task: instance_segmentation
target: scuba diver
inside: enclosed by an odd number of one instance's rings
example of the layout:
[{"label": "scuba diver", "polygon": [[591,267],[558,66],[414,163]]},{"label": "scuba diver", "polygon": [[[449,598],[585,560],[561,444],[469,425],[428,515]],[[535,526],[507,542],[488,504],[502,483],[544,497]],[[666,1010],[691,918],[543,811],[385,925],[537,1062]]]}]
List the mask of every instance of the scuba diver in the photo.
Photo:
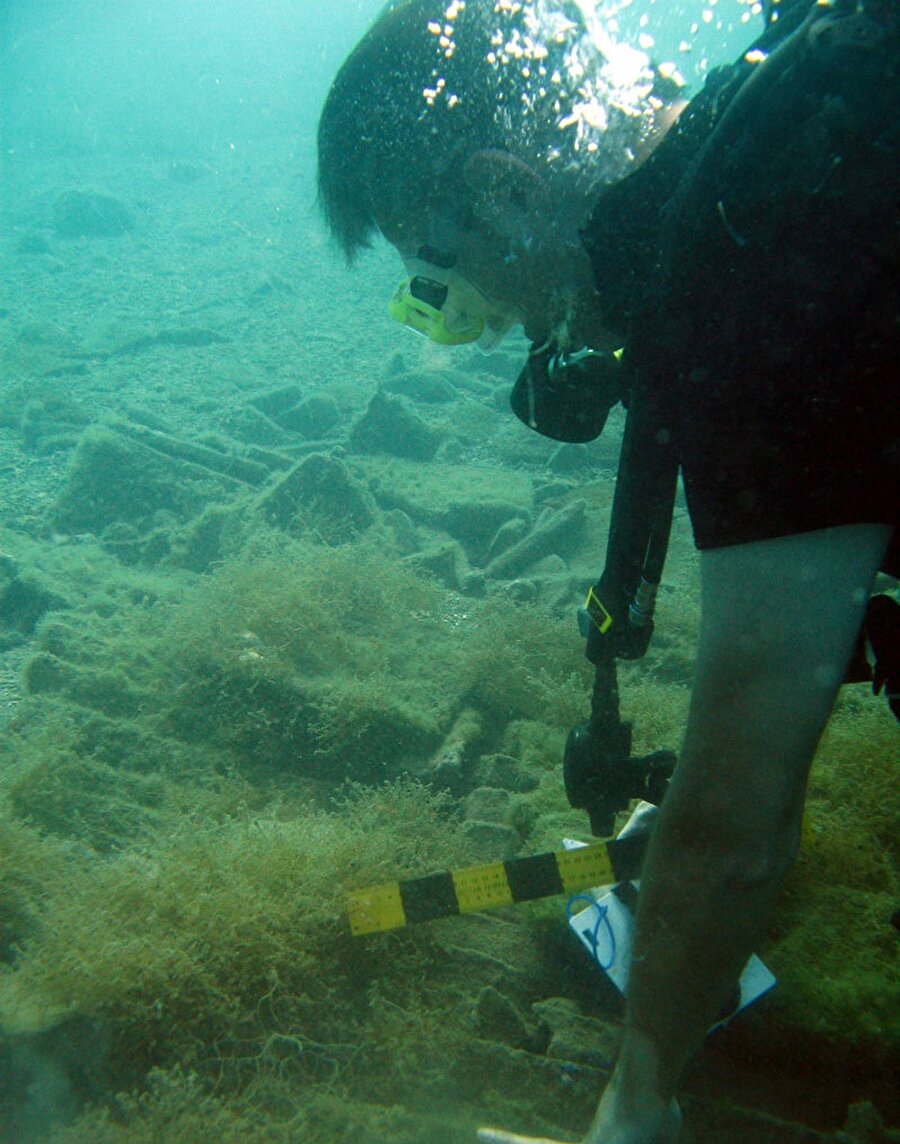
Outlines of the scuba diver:
[{"label": "scuba diver", "polygon": [[[522,325],[533,346],[512,394],[513,411],[531,428],[562,441],[596,437],[616,400],[628,408],[606,568],[587,605],[588,654],[598,668],[591,720],[567,746],[567,790],[601,831],[625,798],[666,784],[672,760],[630,760],[630,729],[619,721],[614,659],[640,656],[652,630],[652,599],[664,559],[677,475],[681,474],[701,563],[702,616],[686,735],[643,864],[622,1048],[584,1144],[670,1144],[680,1134],[679,1077],[730,995],[741,967],[764,931],[798,845],[808,769],[844,676],[873,679],[897,703],[896,601],[869,606],[877,572],[899,572],[900,404],[898,397],[898,56],[900,9],[895,0],[771,0],[758,41],[731,66],[717,68],[689,103],[672,72],[615,38],[590,5],[486,0],[399,0],[387,6],[336,75],[318,124],[319,196],[328,225],[349,259],[382,234],[402,257],[407,277],[389,304],[393,316],[439,343],[494,345],[513,325]],[[482,1129],[484,1144],[526,1140],[500,1129]],[[616,788],[609,760],[635,765]],[[882,646],[873,668],[861,654],[865,643]]]}]

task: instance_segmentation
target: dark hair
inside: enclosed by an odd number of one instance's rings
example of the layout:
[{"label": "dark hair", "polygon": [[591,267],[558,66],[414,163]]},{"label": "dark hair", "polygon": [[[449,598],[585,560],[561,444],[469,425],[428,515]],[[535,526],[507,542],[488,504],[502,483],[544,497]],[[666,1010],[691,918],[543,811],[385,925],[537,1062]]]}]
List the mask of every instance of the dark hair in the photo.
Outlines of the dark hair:
[{"label": "dark hair", "polygon": [[[417,207],[425,209],[463,189],[462,161],[475,150],[500,148],[527,162],[544,159],[544,169],[570,179],[587,175],[591,186],[609,182],[625,173],[643,129],[644,106],[657,79],[644,56],[627,91],[612,86],[603,69],[609,58],[597,44],[597,29],[586,29],[579,8],[565,0],[397,0],[385,8],[339,70],[324,104],[318,128],[318,199],[331,232],[350,262],[386,221],[402,219]],[[606,37],[609,49],[619,48]]]}]

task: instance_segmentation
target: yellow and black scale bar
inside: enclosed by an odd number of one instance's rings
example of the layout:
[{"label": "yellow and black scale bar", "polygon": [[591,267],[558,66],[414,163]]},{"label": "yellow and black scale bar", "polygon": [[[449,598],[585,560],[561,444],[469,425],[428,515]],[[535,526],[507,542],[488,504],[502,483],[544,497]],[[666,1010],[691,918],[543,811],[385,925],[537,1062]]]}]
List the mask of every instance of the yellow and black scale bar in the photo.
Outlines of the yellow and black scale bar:
[{"label": "yellow and black scale bar", "polygon": [[415,923],[484,910],[558,894],[570,894],[589,887],[605,885],[637,877],[647,840],[645,835],[597,842],[580,848],[551,852],[485,865],[442,872],[411,880],[390,883],[352,892],[348,896],[348,910],[351,933],[356,936],[383,931]]}]

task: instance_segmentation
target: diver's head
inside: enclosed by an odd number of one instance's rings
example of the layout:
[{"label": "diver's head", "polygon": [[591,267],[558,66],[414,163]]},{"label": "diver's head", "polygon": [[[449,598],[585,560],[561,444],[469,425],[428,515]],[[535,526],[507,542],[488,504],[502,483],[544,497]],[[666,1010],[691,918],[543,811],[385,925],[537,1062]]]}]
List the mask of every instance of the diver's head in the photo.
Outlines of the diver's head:
[{"label": "diver's head", "polygon": [[407,276],[391,302],[391,315],[434,341],[449,345],[474,342],[483,350],[493,348],[510,328],[520,324],[532,339],[542,339],[565,320],[578,298],[593,295],[590,265],[571,217],[551,194],[548,180],[535,168],[498,147],[469,154],[433,201],[404,212],[392,205],[379,220],[379,229],[399,253]]},{"label": "diver's head", "polygon": [[[666,104],[663,81],[643,54],[615,43],[607,29],[583,16],[590,6],[554,5],[543,0],[400,0],[388,5],[340,69],[323,108],[318,131],[318,197],[330,228],[349,261],[380,232],[393,244],[407,264],[430,266],[427,274],[408,273],[409,295],[394,301],[414,325],[418,320],[439,340],[473,332],[481,319],[488,331],[519,322],[536,338],[563,319],[576,295],[590,289],[590,270],[577,236],[599,188],[623,177],[637,164]],[[446,288],[442,307],[432,305],[442,292]]]}]

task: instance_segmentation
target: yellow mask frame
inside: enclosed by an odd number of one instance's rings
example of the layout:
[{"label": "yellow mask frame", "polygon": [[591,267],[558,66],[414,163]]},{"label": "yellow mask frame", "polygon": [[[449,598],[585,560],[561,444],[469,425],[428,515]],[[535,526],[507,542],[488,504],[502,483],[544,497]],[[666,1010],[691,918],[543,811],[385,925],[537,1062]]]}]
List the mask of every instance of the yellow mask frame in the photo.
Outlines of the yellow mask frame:
[{"label": "yellow mask frame", "polygon": [[452,346],[476,342],[484,333],[485,323],[484,318],[473,318],[456,330],[448,328],[442,307],[447,295],[447,285],[417,275],[410,280],[405,280],[399,284],[389,304],[390,317],[437,344]]}]

